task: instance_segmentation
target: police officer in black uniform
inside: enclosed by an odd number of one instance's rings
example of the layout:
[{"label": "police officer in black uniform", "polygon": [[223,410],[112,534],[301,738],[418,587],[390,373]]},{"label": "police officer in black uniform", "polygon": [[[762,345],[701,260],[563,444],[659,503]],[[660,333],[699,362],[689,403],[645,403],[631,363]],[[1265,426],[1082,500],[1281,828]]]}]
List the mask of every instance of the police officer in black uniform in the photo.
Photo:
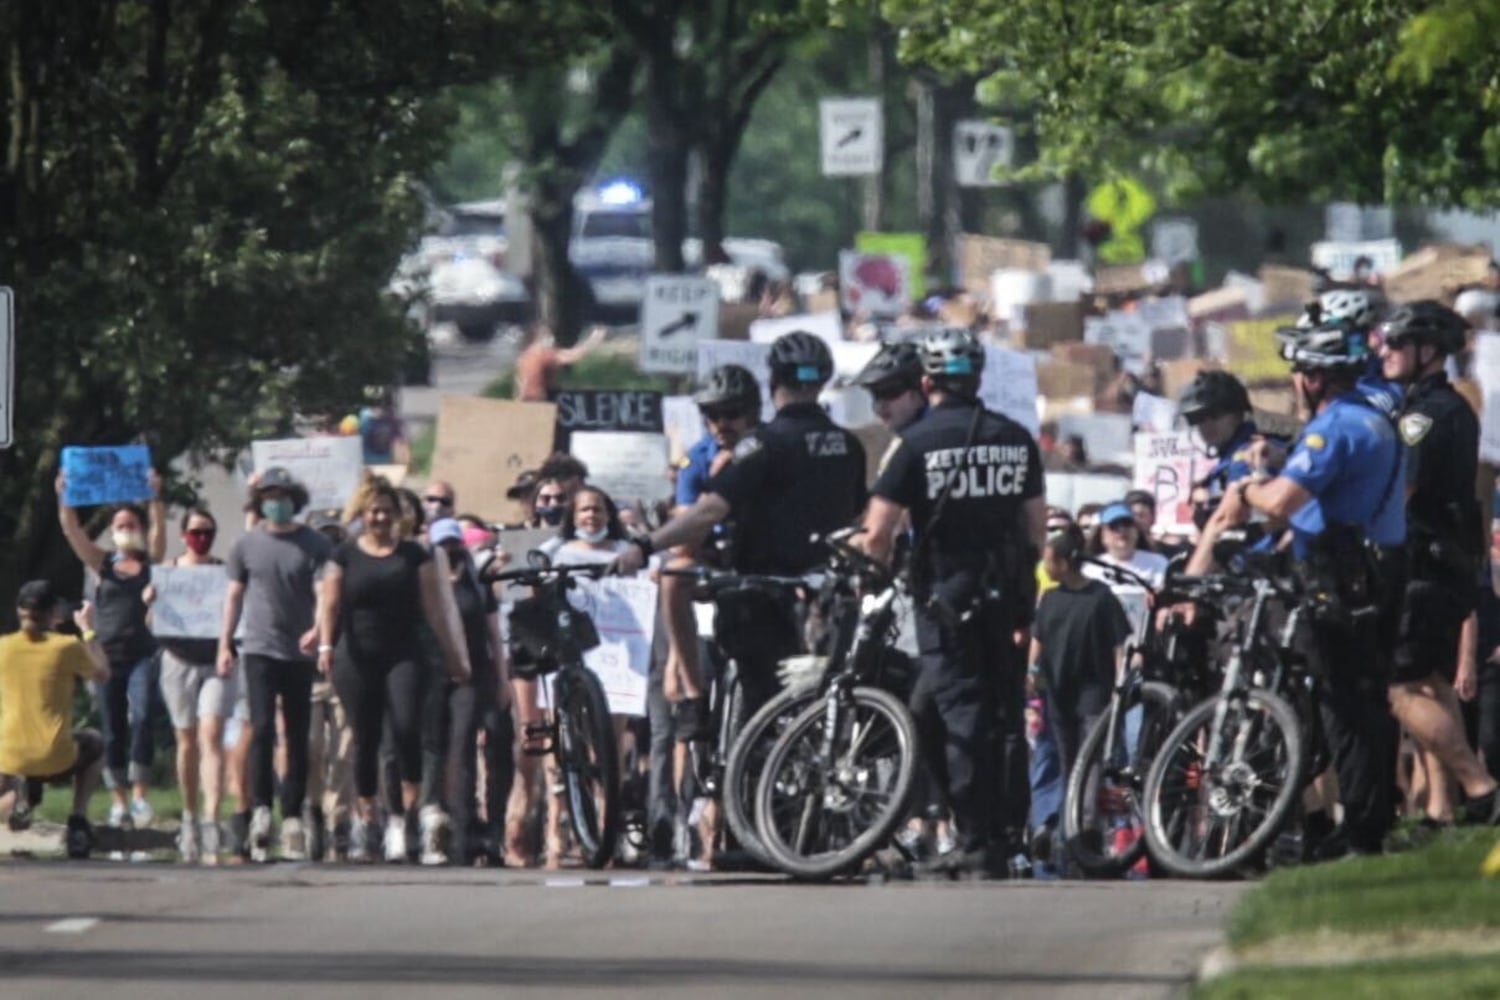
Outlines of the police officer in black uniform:
[{"label": "police officer in black uniform", "polygon": [[896,434],[928,412],[928,402],[922,390],[923,369],[917,345],[910,341],[897,341],[882,345],[879,350],[855,377],[854,384],[867,390],[871,395],[875,414],[882,424]]},{"label": "police officer in black uniform", "polygon": [[[1483,513],[1476,494],[1480,428],[1474,410],[1450,383],[1445,370],[1446,359],[1466,348],[1467,324],[1458,313],[1430,299],[1401,307],[1380,327],[1383,376],[1407,387],[1406,404],[1397,426],[1408,451],[1406,492],[1408,580],[1390,699],[1393,713],[1425,753],[1458,781],[1470,801],[1469,816],[1484,821],[1499,815],[1493,779],[1467,742],[1453,683],[1460,656],[1460,638],[1474,642],[1473,621],[1485,555]],[[1431,825],[1453,822],[1446,777],[1429,775],[1428,821]]]},{"label": "police officer in black uniform", "polygon": [[1009,418],[986,410],[976,399],[985,356],[982,347],[967,330],[945,329],[930,334],[919,344],[930,413],[904,430],[887,453],[872,491],[866,543],[873,557],[888,560],[902,516],[907,513],[917,538],[909,563],[918,609],[916,621],[920,671],[912,699],[930,771],[947,796],[957,827],[956,850],[938,860],[934,867],[994,872],[1019,848],[1029,806],[1027,747],[1024,738],[1024,638],[1035,608],[1035,558],[1045,538],[1045,489],[1039,448],[1030,433]]},{"label": "police officer in black uniform", "polygon": [[[712,479],[694,504],[651,534],[634,539],[636,546],[615,558],[615,572],[635,573],[653,552],[701,540],[710,527],[733,515],[736,522],[732,568],[744,573],[791,575],[803,573],[823,562],[823,552],[811,538],[849,525],[858,518],[865,504],[866,461],[863,446],[854,435],[833,423],[818,403],[818,395],[833,373],[833,358],[827,345],[815,335],[799,331],[784,335],[772,344],[768,358],[772,396],[777,409],[774,419],[750,432],[734,447],[731,462]],[[773,607],[768,603],[742,609],[748,620],[732,628],[756,649],[748,655],[759,663],[743,671],[750,711],[769,694],[767,685],[774,682],[774,660],[797,651],[797,630],[785,607]],[[726,632],[722,605],[716,629]]]}]

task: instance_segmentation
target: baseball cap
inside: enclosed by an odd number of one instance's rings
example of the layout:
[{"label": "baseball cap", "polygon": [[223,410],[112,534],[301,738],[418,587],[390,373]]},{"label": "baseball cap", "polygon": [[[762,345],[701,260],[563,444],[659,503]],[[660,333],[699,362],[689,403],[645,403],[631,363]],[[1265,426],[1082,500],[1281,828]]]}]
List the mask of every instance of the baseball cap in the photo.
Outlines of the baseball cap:
[{"label": "baseball cap", "polygon": [[49,612],[54,609],[60,598],[49,580],[38,579],[24,583],[17,593],[16,608],[34,614]]},{"label": "baseball cap", "polygon": [[1134,521],[1134,516],[1128,504],[1124,502],[1114,502],[1107,506],[1100,512],[1099,524],[1107,525],[1122,521]]},{"label": "baseball cap", "polygon": [[435,546],[444,542],[453,541],[463,542],[464,535],[462,526],[455,518],[443,518],[435,521],[429,526],[428,533],[430,542]]}]

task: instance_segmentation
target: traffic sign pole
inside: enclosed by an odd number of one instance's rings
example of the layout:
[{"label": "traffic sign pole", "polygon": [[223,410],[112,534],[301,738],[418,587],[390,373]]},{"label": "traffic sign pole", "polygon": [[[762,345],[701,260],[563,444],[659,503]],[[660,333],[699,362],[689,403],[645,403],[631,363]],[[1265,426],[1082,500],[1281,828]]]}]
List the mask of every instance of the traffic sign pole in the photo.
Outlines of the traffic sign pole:
[{"label": "traffic sign pole", "polygon": [[0,286],[0,448],[9,448],[13,442],[14,363],[14,334],[15,330],[13,300],[13,291],[8,287]]}]

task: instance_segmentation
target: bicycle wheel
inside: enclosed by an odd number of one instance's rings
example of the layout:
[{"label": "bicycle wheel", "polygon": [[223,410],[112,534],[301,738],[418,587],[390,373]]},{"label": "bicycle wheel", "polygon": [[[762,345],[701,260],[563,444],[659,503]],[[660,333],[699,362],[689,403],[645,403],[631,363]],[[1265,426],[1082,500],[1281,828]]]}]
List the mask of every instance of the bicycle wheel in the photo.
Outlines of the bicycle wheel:
[{"label": "bicycle wheel", "polygon": [[1062,815],[1062,834],[1071,860],[1090,878],[1119,878],[1145,856],[1143,791],[1145,774],[1155,754],[1182,714],[1182,696],[1172,686],[1158,682],[1145,682],[1132,689],[1122,707],[1112,747],[1105,746],[1110,719],[1108,714],[1100,718],[1087,736],[1069,774]]},{"label": "bicycle wheel", "polygon": [[760,776],[771,749],[786,727],[818,697],[816,685],[805,685],[782,692],[761,708],[739,731],[733,740],[725,766],[721,799],[727,826],[739,845],[757,861],[770,865],[754,824],[755,798]]},{"label": "bicycle wheel", "polygon": [[590,670],[582,668],[574,671],[565,684],[560,683],[557,710],[559,736],[557,750],[569,809],[570,823],[588,868],[602,868],[614,855],[620,818],[619,768],[616,743],[606,697],[600,682]]},{"label": "bicycle wheel", "polygon": [[[769,751],[756,794],[756,830],[770,862],[785,873],[804,880],[827,879],[854,868],[887,840],[905,816],[917,768],[917,735],[914,720],[899,699],[880,689],[857,686],[833,714],[827,698],[819,698],[790,723]],[[825,742],[825,728],[830,714],[836,715],[836,729]],[[831,744],[831,752],[825,756],[825,743]]]},{"label": "bicycle wheel", "polygon": [[[1256,690],[1244,694],[1202,702],[1188,713],[1167,737],[1148,773],[1144,790],[1147,806],[1146,841],[1153,858],[1171,874],[1189,878],[1223,878],[1254,861],[1273,840],[1289,818],[1302,790],[1307,751],[1297,715],[1285,701],[1270,691]],[[1211,765],[1204,761],[1220,704],[1224,709],[1218,761]]]}]

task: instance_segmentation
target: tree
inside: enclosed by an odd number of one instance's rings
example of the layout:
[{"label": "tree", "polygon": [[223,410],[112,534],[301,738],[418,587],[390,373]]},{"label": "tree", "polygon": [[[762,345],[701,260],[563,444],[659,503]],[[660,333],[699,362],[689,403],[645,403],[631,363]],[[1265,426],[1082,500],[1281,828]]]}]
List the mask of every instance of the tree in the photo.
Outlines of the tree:
[{"label": "tree", "polygon": [[52,479],[61,445],[149,441],[160,465],[181,454],[224,457],[258,436],[288,429],[295,413],[339,412],[358,400],[365,385],[390,383],[412,334],[384,288],[398,258],[415,233],[422,209],[410,184],[445,145],[447,119],[433,99],[442,88],[491,76],[498,66],[552,59],[562,47],[549,22],[520,0],[462,0],[423,10],[396,0],[234,3],[230,0],[129,0],[93,5],[0,0],[0,270],[17,289],[17,444],[0,455],[1,592],[25,575],[75,572],[53,525]]},{"label": "tree", "polygon": [[[1311,0],[1293,5],[1261,0],[1197,0],[1144,7],[1097,0],[1061,4],[1039,0],[975,0],[960,6],[886,0],[884,9],[901,30],[905,58],[985,74],[991,96],[1035,107],[1040,158],[1024,176],[1103,175],[1113,170],[1151,172],[1177,198],[1213,191],[1249,191],[1277,203],[1305,197],[1337,197],[1367,202],[1400,201],[1486,206],[1493,203],[1500,174],[1500,124],[1492,110],[1500,56],[1484,43],[1463,63],[1430,57],[1434,29],[1472,7],[1453,0],[1436,5],[1418,0]],[[1472,9],[1494,10],[1494,0]]]}]

